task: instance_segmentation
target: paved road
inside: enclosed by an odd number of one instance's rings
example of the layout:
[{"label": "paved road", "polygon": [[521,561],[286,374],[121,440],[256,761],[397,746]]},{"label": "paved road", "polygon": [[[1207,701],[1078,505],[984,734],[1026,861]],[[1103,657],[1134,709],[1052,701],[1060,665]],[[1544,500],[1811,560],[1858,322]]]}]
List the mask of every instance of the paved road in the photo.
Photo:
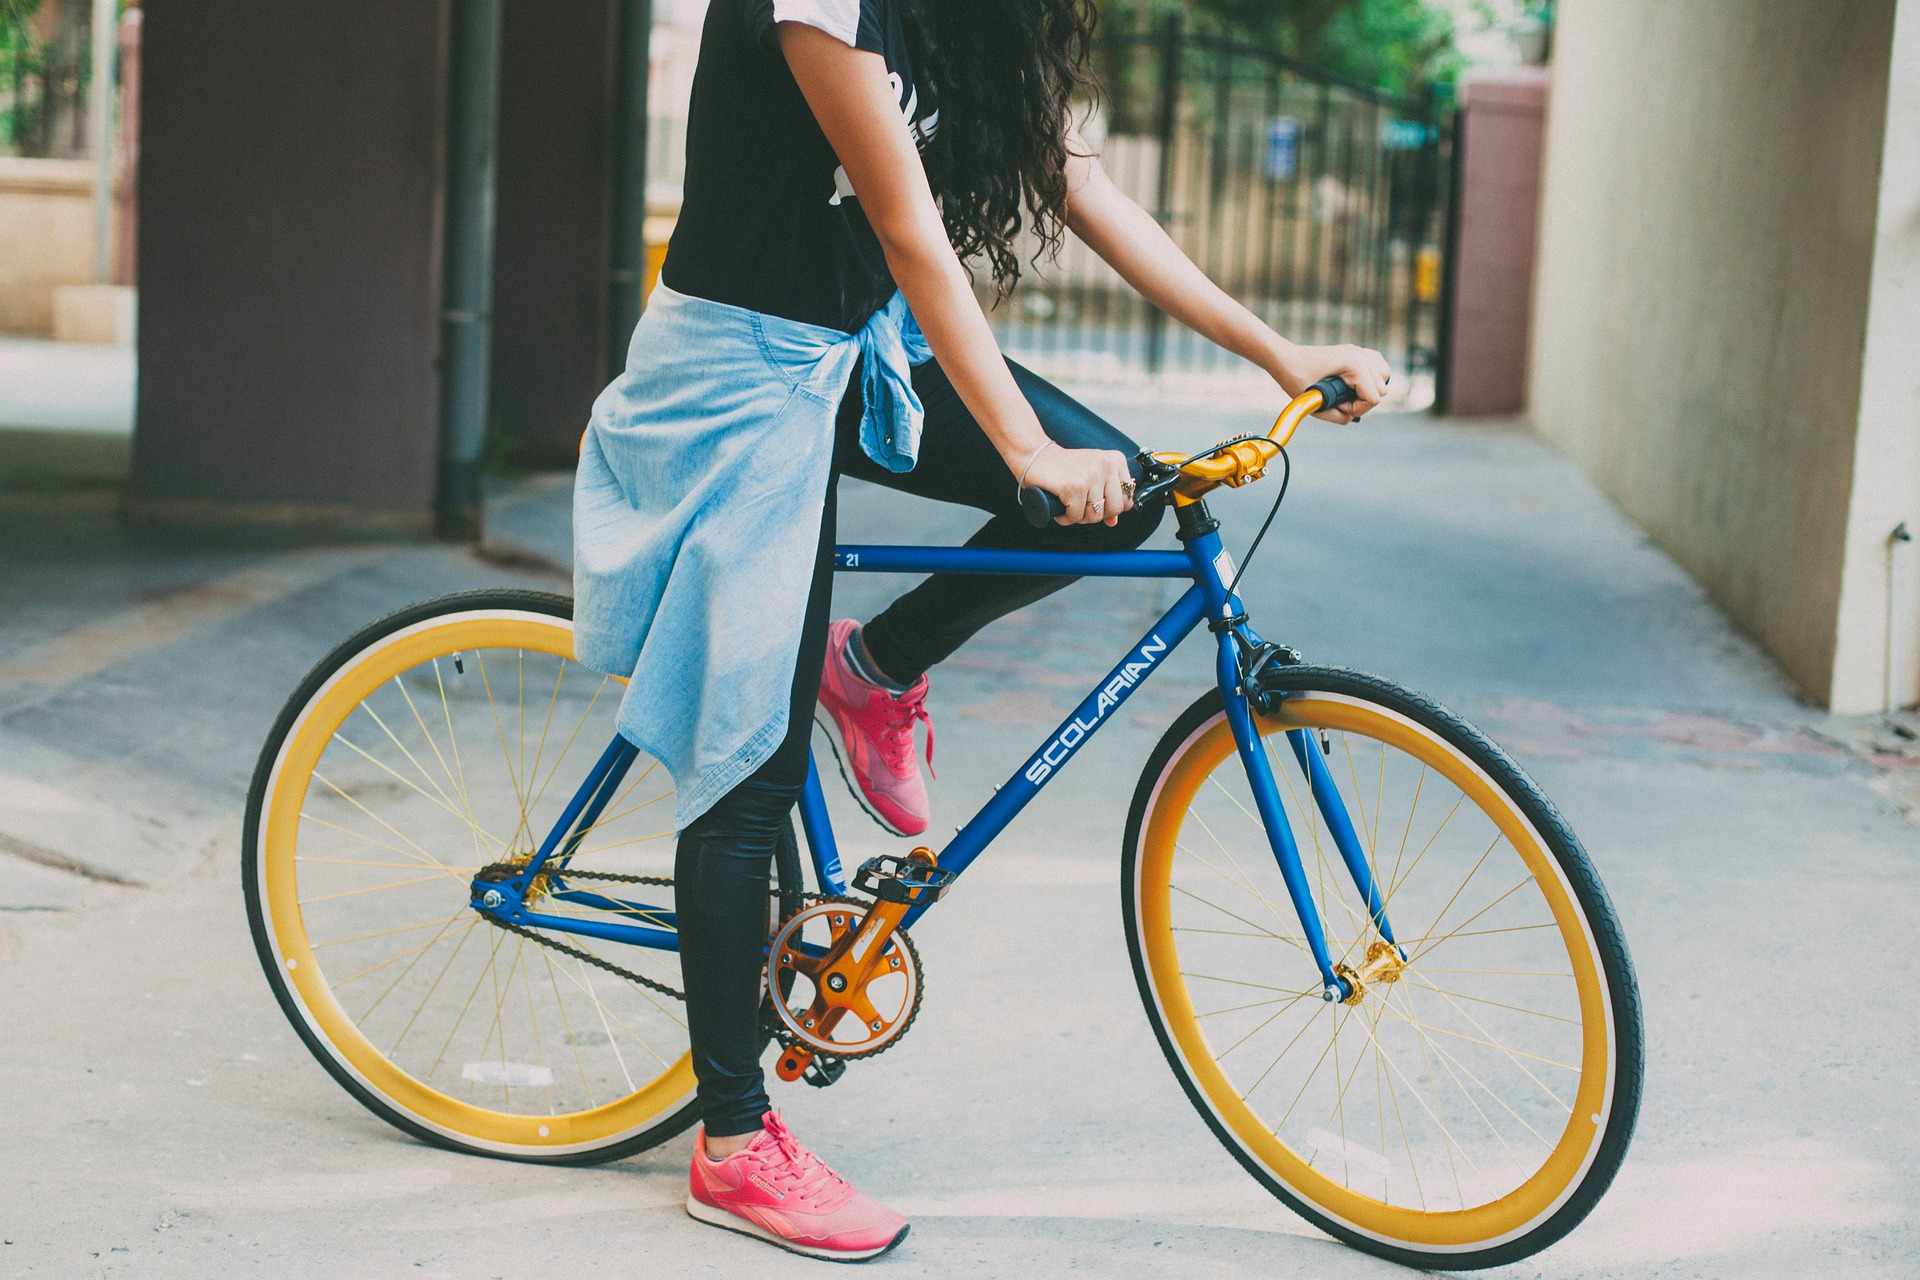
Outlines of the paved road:
[{"label": "paved road", "polygon": [[[1298,449],[1294,495],[1246,589],[1263,629],[1319,657],[1379,671],[1438,694],[1503,739],[1556,798],[1593,850],[1628,925],[1651,1032],[1647,1097],[1636,1147],[1612,1194],[1574,1236],[1513,1276],[1913,1276],[1920,1242],[1920,1140],[1908,1119],[1920,1082],[1913,960],[1901,923],[1920,914],[1920,829],[1900,808],[1920,770],[1876,724],[1832,721],[1801,706],[1684,577],[1548,450],[1510,430],[1384,419],[1357,433],[1318,432]],[[534,1170],[449,1155],[408,1142],[360,1110],[307,1058],[269,997],[246,938],[235,854],[242,790],[263,730],[301,672],[356,623],[421,595],[486,582],[555,586],[566,551],[565,485],[536,479],[495,506],[491,559],[433,546],[277,551],[123,536],[105,500],[0,498],[0,1079],[10,1098],[0,1144],[0,1276],[722,1274],[776,1265],[761,1245],[692,1228],[679,1209],[687,1141],[596,1171]],[[777,1100],[821,1150],[916,1217],[914,1237],[883,1269],[900,1275],[1374,1276],[1397,1270],[1334,1245],[1263,1196],[1208,1136],[1158,1058],[1128,974],[1115,899],[1122,811],[1152,738],[1208,676],[1196,647],[1127,705],[1127,732],[1102,735],[918,934],[931,977],[924,1017],[902,1047],[826,1092],[785,1089]],[[997,625],[936,676],[941,817],[958,821],[1093,678],[1077,655],[1120,651],[1170,598],[1164,585],[1107,582],[1078,586],[1056,609]],[[970,519],[865,489],[844,502],[847,541],[958,536]],[[1114,414],[1153,443],[1206,442],[1242,425],[1202,412],[1134,405]],[[1265,510],[1257,492],[1220,502],[1238,547]],[[875,830],[835,800],[853,857],[885,848]],[[844,579],[846,611],[872,610],[890,584]]]}]

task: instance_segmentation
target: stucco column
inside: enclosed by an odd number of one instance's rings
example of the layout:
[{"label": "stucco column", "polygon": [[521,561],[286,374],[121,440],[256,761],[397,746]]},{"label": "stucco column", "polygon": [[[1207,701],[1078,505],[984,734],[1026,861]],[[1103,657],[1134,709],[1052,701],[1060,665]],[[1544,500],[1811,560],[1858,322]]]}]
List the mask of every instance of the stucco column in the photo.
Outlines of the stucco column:
[{"label": "stucco column", "polygon": [[1443,411],[1456,416],[1512,414],[1525,407],[1532,286],[1548,85],[1547,72],[1529,68],[1470,76],[1462,87],[1459,144],[1462,149],[1454,252],[1456,259]]},{"label": "stucco column", "polygon": [[[1865,711],[1920,703],[1920,358],[1920,111],[1920,3],[1907,0],[1896,13],[1881,164],[1877,225],[1868,298],[1858,426],[1853,459],[1853,489],[1846,530],[1830,703],[1838,710]],[[1900,541],[1893,532],[1903,525],[1912,541]]]}]

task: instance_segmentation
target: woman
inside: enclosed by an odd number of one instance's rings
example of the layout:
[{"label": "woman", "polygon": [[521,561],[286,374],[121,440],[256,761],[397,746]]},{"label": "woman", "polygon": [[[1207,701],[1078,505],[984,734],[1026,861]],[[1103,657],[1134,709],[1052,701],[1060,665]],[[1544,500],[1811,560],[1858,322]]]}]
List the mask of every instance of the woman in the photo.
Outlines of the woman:
[{"label": "woman", "polygon": [[[865,625],[828,621],[836,480],[842,472],[990,513],[973,546],[1093,549],[1135,547],[1153,531],[1159,512],[1132,510],[1131,439],[998,352],[962,259],[983,259],[1003,294],[1020,276],[1014,241],[1024,227],[1054,251],[1070,228],[1153,303],[1224,347],[1262,365],[1290,396],[1329,373],[1348,379],[1359,399],[1335,420],[1354,420],[1382,399],[1389,373],[1378,352],[1290,345],[1206,279],[1149,217],[1115,188],[1075,135],[1068,109],[1083,80],[1095,8],[1084,0],[712,0],[694,84],[684,205],[658,290],[634,336],[627,370],[597,401],[575,490],[576,638],[582,662],[631,677],[620,730],[670,770],[676,782],[676,908],[702,1127],[691,1162],[689,1213],[813,1257],[877,1257],[906,1235],[906,1220],[861,1195],[805,1149],[770,1109],[762,1078],[761,981],[771,858],[793,843],[790,815],[803,782],[816,699],[854,791],[879,822],[902,835],[925,830],[929,814],[914,749],[914,724],[926,720],[927,671],[987,623],[1066,585],[1066,579],[932,577]],[[1021,484],[1048,490],[1066,506],[1055,527],[1035,533],[1017,514]]]}]

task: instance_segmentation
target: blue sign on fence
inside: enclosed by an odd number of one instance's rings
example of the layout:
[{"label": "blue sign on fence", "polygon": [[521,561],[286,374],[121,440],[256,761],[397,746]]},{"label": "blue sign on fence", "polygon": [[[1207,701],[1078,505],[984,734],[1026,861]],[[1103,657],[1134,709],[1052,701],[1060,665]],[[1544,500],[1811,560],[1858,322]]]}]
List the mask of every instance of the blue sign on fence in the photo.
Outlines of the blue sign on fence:
[{"label": "blue sign on fence", "polygon": [[1381,144],[1388,150],[1412,151],[1422,149],[1435,139],[1437,131],[1430,126],[1416,121],[1397,120],[1389,122],[1381,128]]},{"label": "blue sign on fence", "polygon": [[1266,177],[1271,181],[1288,181],[1294,178],[1299,168],[1300,141],[1302,132],[1301,122],[1295,117],[1275,117],[1269,124],[1264,168]]}]

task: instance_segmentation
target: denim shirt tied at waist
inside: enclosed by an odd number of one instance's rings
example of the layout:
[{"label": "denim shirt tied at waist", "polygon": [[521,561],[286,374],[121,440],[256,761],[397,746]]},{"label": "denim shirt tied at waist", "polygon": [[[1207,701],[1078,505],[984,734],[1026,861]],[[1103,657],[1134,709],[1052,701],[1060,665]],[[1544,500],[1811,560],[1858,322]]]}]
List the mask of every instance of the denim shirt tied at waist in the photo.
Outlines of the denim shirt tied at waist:
[{"label": "denim shirt tied at waist", "polygon": [[911,368],[932,355],[900,293],[854,334],[679,294],[662,285],[655,290],[631,340],[625,371],[596,399],[576,476],[573,519],[576,659],[591,669],[630,678],[618,712],[618,732],[665,766],[676,784],[675,829],[682,830],[764,763],[788,734],[792,685],[832,461],[836,415],[857,363],[864,359],[861,446],[880,465],[896,472],[911,470],[917,459],[924,410],[911,384]]}]

